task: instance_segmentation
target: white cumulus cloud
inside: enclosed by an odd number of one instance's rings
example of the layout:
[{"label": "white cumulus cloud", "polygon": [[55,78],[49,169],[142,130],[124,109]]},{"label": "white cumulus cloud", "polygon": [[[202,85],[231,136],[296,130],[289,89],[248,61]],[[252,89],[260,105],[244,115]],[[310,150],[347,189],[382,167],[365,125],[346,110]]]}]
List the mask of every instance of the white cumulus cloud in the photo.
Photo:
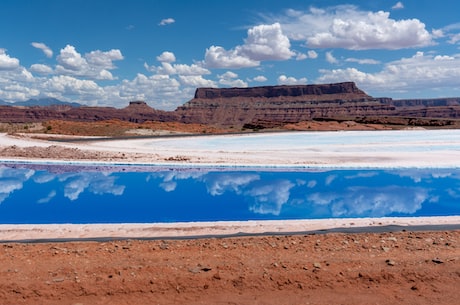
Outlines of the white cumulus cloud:
[{"label": "white cumulus cloud", "polygon": [[164,18],[166,19],[162,19],[159,23],[160,26],[163,26],[175,23],[175,19],[171,18]]},{"label": "white cumulus cloud", "polygon": [[243,54],[241,54],[240,48],[235,49],[231,50],[226,50],[222,47],[218,46],[212,46],[205,50],[207,51],[205,53],[204,65],[209,68],[231,68],[236,69],[240,68],[255,67],[260,65],[260,62],[256,60],[252,60]]},{"label": "white cumulus cloud", "polygon": [[260,82],[266,82],[268,80],[265,76],[261,75],[255,77],[254,76],[253,81]]},{"label": "white cumulus cloud", "polygon": [[17,69],[20,65],[19,66],[19,61],[17,58],[13,58],[8,55],[5,50],[0,48],[0,71],[5,70],[12,70]]},{"label": "white cumulus cloud", "polygon": [[390,92],[393,91],[403,92],[423,90],[427,88],[454,88],[460,86],[460,70],[456,67],[460,66],[460,53],[452,56],[425,54],[422,52],[417,52],[414,56],[386,63],[381,71],[375,72],[366,72],[353,68],[326,70],[320,70],[321,76],[315,81],[320,82],[331,82],[354,81],[362,88],[366,91]]},{"label": "white cumulus cloud", "polygon": [[159,74],[172,75],[176,74],[181,75],[189,76],[190,75],[201,75],[212,74],[208,69],[204,68],[199,65],[195,64],[188,65],[184,64],[173,64],[166,62],[162,62],[160,67],[153,66],[151,67],[146,66],[148,71],[155,72]]},{"label": "white cumulus cloud", "polygon": [[176,61],[176,58],[174,53],[168,51],[164,51],[163,53],[156,57],[156,59],[160,62],[162,62],[171,63]]},{"label": "white cumulus cloud", "polygon": [[115,89],[121,99],[128,100],[140,100],[147,101],[155,105],[156,108],[171,110],[188,98],[189,99],[193,96],[195,88],[181,87],[181,83],[178,79],[174,78],[169,75],[164,75],[156,74],[149,76],[140,73],[132,80],[123,80]]},{"label": "white cumulus cloud", "polygon": [[318,56],[317,52],[313,50],[309,50],[307,53],[308,57],[312,59],[316,59]]},{"label": "white cumulus cloud", "polygon": [[360,64],[364,64],[373,65],[380,64],[380,61],[373,59],[364,58],[360,59],[356,58],[348,58],[344,61],[349,62],[354,62]]},{"label": "white cumulus cloud", "polygon": [[286,60],[294,56],[294,52],[290,50],[290,43],[289,38],[282,33],[281,26],[278,22],[270,25],[262,25],[256,26],[248,30],[248,36],[245,40],[245,44],[241,46],[241,53],[255,61],[279,60]]},{"label": "white cumulus cloud", "polygon": [[100,87],[97,83],[91,80],[83,80],[70,76],[62,75],[54,76],[44,82],[41,86],[44,92],[50,93],[50,96],[55,96],[59,97],[64,96],[79,96],[79,101],[91,101],[98,100],[102,96],[104,96],[104,89]]},{"label": "white cumulus cloud", "polygon": [[184,85],[189,87],[190,89],[200,87],[217,87],[217,85],[215,81],[206,79],[204,78],[200,75],[179,75],[178,78],[179,78],[179,82]]},{"label": "white cumulus cloud", "polygon": [[392,7],[393,10],[403,9],[404,8],[404,4],[400,1],[398,2],[394,5]]},{"label": "white cumulus cloud", "polygon": [[218,75],[219,80],[219,84],[226,86],[235,87],[247,87],[248,85],[249,84],[240,79],[238,79],[238,74],[235,73],[230,71],[228,71],[221,75]]},{"label": "white cumulus cloud", "polygon": [[110,80],[115,79],[109,70],[115,69],[116,67],[112,61],[116,61],[123,60],[124,58],[120,50],[114,49],[104,52],[99,50],[92,51],[83,56],[71,45],[66,45],[66,47],[60,50],[60,53],[57,57],[58,65],[56,66],[55,73],[59,75],[68,75],[100,80]]},{"label": "white cumulus cloud", "polygon": [[331,51],[330,52],[326,52],[325,57],[326,61],[331,64],[337,64],[338,62],[338,61],[333,55]]},{"label": "white cumulus cloud", "polygon": [[51,58],[53,56],[53,52],[46,44],[38,42],[32,42],[31,45],[35,48],[39,49],[44,53],[46,57]]},{"label": "white cumulus cloud", "polygon": [[229,51],[219,46],[212,46],[207,49],[205,54],[204,65],[210,68],[231,68],[235,69],[239,68],[254,67],[260,65],[260,61],[279,60],[287,60],[296,54],[290,50],[290,42],[287,36],[283,35],[280,23],[276,23],[269,25],[262,25],[256,26],[248,30],[247,37],[243,45],[239,45]]},{"label": "white cumulus cloud", "polygon": [[116,68],[112,61],[116,61],[123,60],[124,58],[120,50],[116,49],[114,49],[104,52],[99,50],[93,51],[85,55],[85,57],[89,65],[100,67],[104,69],[112,69]]},{"label": "white cumulus cloud", "polygon": [[280,85],[293,85],[306,84],[307,82],[307,78],[303,77],[303,78],[298,79],[294,77],[289,77],[285,75],[280,75],[277,80],[277,83]]},{"label": "white cumulus cloud", "polygon": [[32,72],[40,74],[51,74],[53,71],[54,70],[50,67],[46,65],[42,64],[34,64],[30,66],[29,70]]},{"label": "white cumulus cloud", "polygon": [[354,5],[341,5],[320,9],[312,7],[307,11],[289,10],[282,16],[269,19],[279,21],[285,34],[292,40],[305,41],[308,47],[319,48],[341,48],[357,50],[378,49],[398,49],[429,45],[433,43],[431,34],[426,29],[424,23],[417,19],[409,19],[397,20],[390,18],[390,13],[382,11],[373,12],[360,10]]},{"label": "white cumulus cloud", "polygon": [[59,64],[63,66],[63,68],[68,70],[77,71],[84,69],[87,65],[87,64],[86,60],[82,57],[80,53],[77,52],[74,46],[68,45],[66,47],[60,50],[60,55],[57,56],[57,60]]}]

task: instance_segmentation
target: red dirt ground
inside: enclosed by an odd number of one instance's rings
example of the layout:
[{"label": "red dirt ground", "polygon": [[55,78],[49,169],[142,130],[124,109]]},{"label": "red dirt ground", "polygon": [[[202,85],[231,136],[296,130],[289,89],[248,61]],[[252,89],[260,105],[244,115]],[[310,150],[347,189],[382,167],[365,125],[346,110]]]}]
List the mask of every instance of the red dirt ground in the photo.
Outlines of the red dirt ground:
[{"label": "red dirt ground", "polygon": [[351,234],[332,233],[319,235],[268,236],[229,238],[210,238],[186,240],[156,240],[152,241],[132,240],[96,242],[32,243],[0,243],[0,303],[4,305],[33,304],[67,304],[71,305],[124,304],[352,304],[457,304],[460,296],[460,231],[434,232],[367,233]]}]

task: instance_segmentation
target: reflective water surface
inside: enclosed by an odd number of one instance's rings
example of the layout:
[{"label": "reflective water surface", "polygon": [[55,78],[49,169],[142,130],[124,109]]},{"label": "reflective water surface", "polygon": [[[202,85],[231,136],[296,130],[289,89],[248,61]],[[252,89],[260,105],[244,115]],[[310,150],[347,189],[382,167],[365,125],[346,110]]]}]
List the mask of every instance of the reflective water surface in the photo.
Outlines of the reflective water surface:
[{"label": "reflective water surface", "polygon": [[15,223],[102,223],[167,222],[299,219],[400,216],[435,216],[460,215],[460,169],[340,170],[265,171],[260,169],[228,170],[197,168],[120,167],[39,165],[27,164],[0,164],[0,223],[6,224]]}]

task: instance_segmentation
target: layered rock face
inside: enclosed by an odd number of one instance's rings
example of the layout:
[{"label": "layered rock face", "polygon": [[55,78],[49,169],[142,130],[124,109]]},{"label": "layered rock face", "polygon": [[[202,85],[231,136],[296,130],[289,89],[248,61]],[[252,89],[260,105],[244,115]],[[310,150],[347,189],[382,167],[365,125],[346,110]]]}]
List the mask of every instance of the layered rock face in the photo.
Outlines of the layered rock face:
[{"label": "layered rock face", "polygon": [[419,118],[423,117],[426,118],[447,118],[456,119],[460,118],[460,98],[439,98],[435,99],[413,99],[397,100],[393,100],[389,103],[397,107],[398,112],[398,116],[410,117]]},{"label": "layered rock face", "polygon": [[310,85],[280,86],[267,86],[243,88],[197,88],[194,99],[245,98],[274,98],[287,97],[291,98],[300,97],[324,96],[325,95],[330,97],[334,95],[343,98],[371,98],[368,95],[358,88],[356,86],[353,82],[345,82],[345,83]]},{"label": "layered rock face", "polygon": [[82,121],[95,121],[115,119],[139,123],[148,121],[195,123],[217,125],[224,127],[235,127],[266,128],[315,119],[347,120],[356,118],[360,120],[367,118],[372,121],[379,122],[387,121],[389,117],[411,118],[440,119],[460,119],[460,98],[395,100],[388,98],[374,98],[368,95],[351,82],[330,84],[283,86],[270,86],[246,88],[198,88],[193,99],[173,111],[161,111],[152,108],[142,101],[133,101],[126,107],[122,109],[107,107],[80,107],[76,108],[68,106],[24,107],[0,106],[0,122],[25,122],[44,121],[54,119]]},{"label": "layered rock face", "polygon": [[0,106],[0,122],[36,122],[55,119],[81,121],[96,121],[116,119],[139,123],[146,121],[177,121],[178,117],[174,112],[170,112],[153,109],[144,102],[140,101],[136,101],[130,103],[127,107],[120,109],[109,107],[80,107],[76,108],[67,106],[65,107],[56,107],[52,106],[46,107],[24,107]]},{"label": "layered rock face", "polygon": [[267,127],[319,118],[345,117],[350,116],[384,115],[394,113],[395,107],[375,99],[363,92],[352,82],[318,85],[274,86],[246,88],[227,88],[223,89],[211,88],[200,88],[196,90],[195,98],[178,108],[175,112],[180,115],[181,121],[185,122],[208,123],[226,126],[241,126],[246,124],[257,125]]}]

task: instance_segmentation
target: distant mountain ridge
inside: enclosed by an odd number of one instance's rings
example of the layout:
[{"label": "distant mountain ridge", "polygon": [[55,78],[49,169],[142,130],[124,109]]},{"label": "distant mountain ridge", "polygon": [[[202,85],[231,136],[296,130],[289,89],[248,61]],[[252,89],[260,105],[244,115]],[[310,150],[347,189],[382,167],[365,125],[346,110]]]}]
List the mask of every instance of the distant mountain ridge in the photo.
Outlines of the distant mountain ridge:
[{"label": "distant mountain ridge", "polygon": [[23,106],[28,107],[39,106],[43,107],[55,105],[62,106],[79,107],[83,106],[81,104],[74,102],[67,102],[59,100],[55,98],[41,98],[39,99],[30,99],[25,101],[15,102],[11,103],[0,100],[0,105],[5,106]]}]

